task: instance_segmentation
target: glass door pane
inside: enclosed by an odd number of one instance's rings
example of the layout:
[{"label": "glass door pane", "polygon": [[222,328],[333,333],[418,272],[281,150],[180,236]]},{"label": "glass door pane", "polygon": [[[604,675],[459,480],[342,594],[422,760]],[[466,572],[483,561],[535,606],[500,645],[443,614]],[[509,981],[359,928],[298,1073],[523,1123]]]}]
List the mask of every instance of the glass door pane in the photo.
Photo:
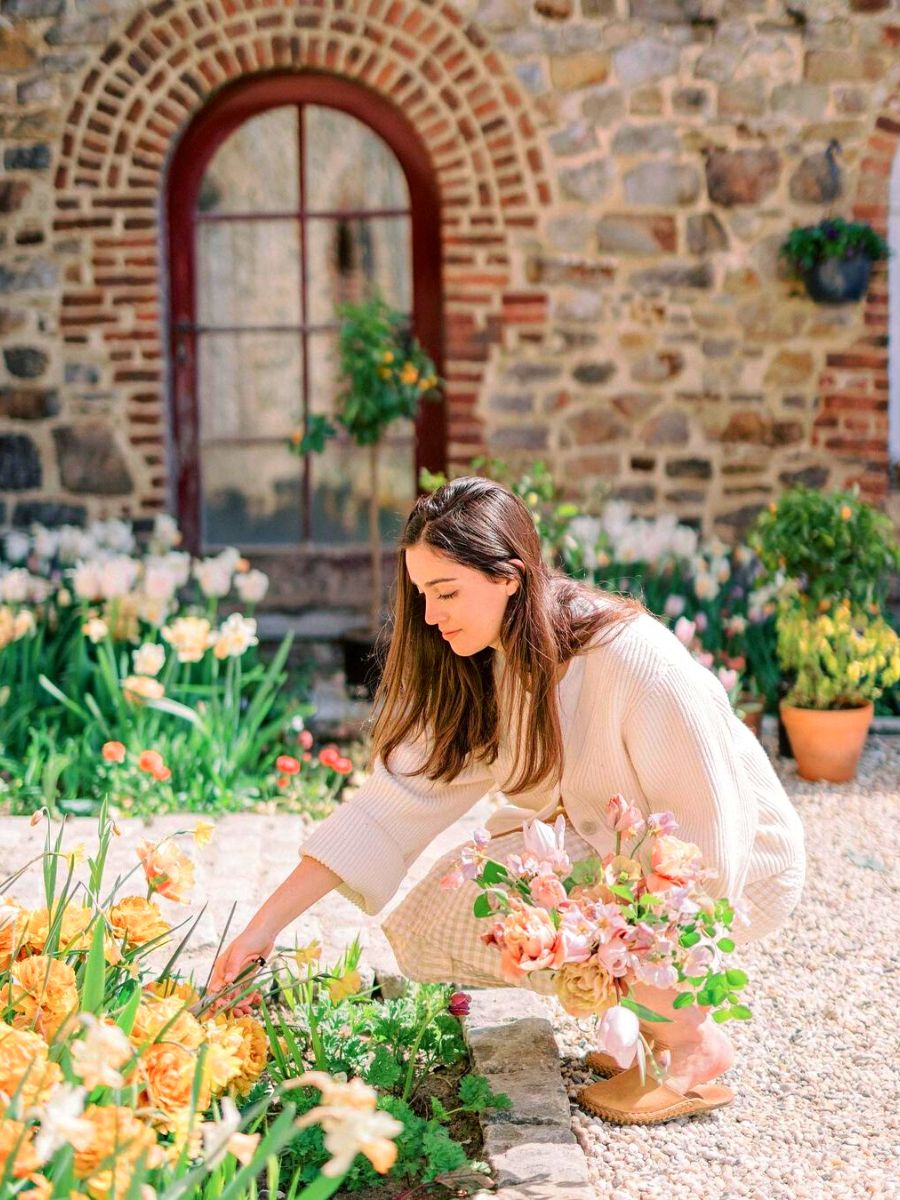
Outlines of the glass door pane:
[{"label": "glass door pane", "polygon": [[204,174],[198,199],[198,213],[205,215],[253,213],[296,212],[299,207],[299,164],[298,109],[292,105],[268,110],[245,121],[220,146]]}]

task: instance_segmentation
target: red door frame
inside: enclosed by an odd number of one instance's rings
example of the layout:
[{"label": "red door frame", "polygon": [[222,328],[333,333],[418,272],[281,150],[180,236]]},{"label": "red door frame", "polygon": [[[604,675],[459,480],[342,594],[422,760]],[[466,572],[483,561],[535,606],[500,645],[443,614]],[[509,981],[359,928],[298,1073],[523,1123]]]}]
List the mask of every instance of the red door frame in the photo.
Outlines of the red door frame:
[{"label": "red door frame", "polygon": [[[429,153],[413,126],[388,100],[365,86],[325,72],[304,70],[266,74],[241,80],[222,89],[196,116],[178,141],[168,166],[164,201],[166,252],[169,274],[168,337],[170,370],[171,458],[179,520],[187,549],[199,554],[201,496],[198,427],[195,327],[195,213],[197,196],[206,168],[219,146],[240,124],[268,109],[297,103],[316,104],[341,110],[367,124],[391,148],[406,176],[412,215],[413,318],[416,335],[443,375],[444,357],[440,195]],[[446,466],[446,402],[422,404],[416,423],[415,478],[422,467],[441,472]]]}]

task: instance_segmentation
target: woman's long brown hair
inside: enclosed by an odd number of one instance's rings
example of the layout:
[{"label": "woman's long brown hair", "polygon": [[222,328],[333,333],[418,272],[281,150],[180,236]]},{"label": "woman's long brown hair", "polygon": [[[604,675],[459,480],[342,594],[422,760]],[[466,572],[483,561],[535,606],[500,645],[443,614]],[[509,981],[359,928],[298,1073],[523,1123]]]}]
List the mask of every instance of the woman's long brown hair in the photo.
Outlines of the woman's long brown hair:
[{"label": "woman's long brown hair", "polygon": [[531,514],[519,498],[496,482],[478,477],[462,477],[418,499],[407,521],[398,546],[393,621],[375,706],[371,751],[390,769],[390,755],[402,742],[422,738],[428,753],[419,772],[431,780],[451,781],[472,761],[494,762],[498,751],[498,708],[490,647],[468,657],[455,654],[435,627],[424,622],[425,599],[410,582],[405,563],[405,550],[420,543],[495,580],[517,579],[520,587],[508,598],[501,629],[501,644],[506,660],[506,673],[521,709],[515,753],[519,773],[503,787],[509,795],[529,790],[544,781],[555,782],[562,775],[563,743],[556,689],[559,668],[603,633],[611,637],[643,609],[638,601],[604,593],[547,568]]}]

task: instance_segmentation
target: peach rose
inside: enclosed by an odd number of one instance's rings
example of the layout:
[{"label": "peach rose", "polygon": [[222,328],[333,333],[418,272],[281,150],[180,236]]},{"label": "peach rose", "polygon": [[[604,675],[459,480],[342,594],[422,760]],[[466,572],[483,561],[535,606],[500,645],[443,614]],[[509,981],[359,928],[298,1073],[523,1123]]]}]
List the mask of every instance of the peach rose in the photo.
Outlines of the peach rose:
[{"label": "peach rose", "polygon": [[612,977],[595,955],[582,963],[567,963],[558,970],[554,978],[554,987],[557,998],[566,1011],[577,1018],[600,1014],[617,1002],[616,993]]},{"label": "peach rose", "polygon": [[158,680],[148,676],[130,675],[122,683],[122,690],[126,700],[138,705],[148,700],[158,700],[163,698],[165,694],[164,685]]},{"label": "peach rose", "polygon": [[142,896],[123,897],[109,912],[109,921],[115,937],[120,940],[124,939],[129,947],[140,947],[169,933],[171,928],[156,905]]},{"label": "peach rose", "polygon": [[675,885],[683,885],[695,882],[703,867],[701,850],[694,844],[685,842],[673,836],[660,836],[654,840],[651,853],[652,876],[648,877],[647,884],[648,890],[652,891]]},{"label": "peach rose", "polygon": [[195,883],[193,861],[186,855],[169,839],[155,844],[142,839],[137,845],[137,853],[142,864],[150,890],[178,903],[189,903],[189,894]]}]

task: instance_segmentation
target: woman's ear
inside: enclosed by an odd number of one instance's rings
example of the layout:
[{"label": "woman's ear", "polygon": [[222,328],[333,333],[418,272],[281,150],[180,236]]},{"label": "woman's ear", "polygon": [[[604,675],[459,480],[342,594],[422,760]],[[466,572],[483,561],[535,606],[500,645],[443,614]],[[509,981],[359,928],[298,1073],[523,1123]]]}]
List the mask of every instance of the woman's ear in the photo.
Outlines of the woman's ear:
[{"label": "woman's ear", "polygon": [[[519,579],[507,580],[508,595],[513,595],[519,589],[520,583]],[[524,575],[525,569],[525,565],[523,561],[517,558],[508,561],[516,567],[520,573]]]}]

